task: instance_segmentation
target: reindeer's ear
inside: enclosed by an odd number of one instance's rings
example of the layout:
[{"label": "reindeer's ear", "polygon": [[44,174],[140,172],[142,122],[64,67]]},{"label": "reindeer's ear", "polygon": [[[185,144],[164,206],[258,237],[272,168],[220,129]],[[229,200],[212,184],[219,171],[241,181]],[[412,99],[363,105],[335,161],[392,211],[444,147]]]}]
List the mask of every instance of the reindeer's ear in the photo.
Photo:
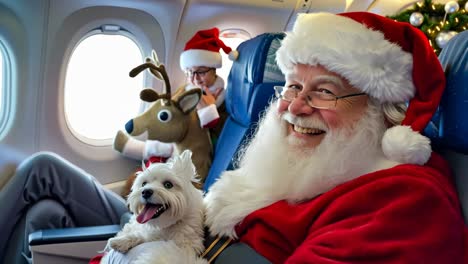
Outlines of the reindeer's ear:
[{"label": "reindeer's ear", "polygon": [[185,114],[189,113],[195,109],[201,98],[202,94],[201,89],[197,88],[196,89],[192,89],[183,93],[176,99],[175,100],[176,106],[177,104],[184,114]]},{"label": "reindeer's ear", "polygon": [[148,102],[153,102],[159,99],[160,98],[158,94],[153,90],[149,88],[145,89],[140,92],[140,96],[141,100]]},{"label": "reindeer's ear", "polygon": [[194,110],[201,98],[202,93],[201,89],[197,88],[196,88],[184,92],[174,100],[177,106],[181,109],[184,114],[186,114]]}]

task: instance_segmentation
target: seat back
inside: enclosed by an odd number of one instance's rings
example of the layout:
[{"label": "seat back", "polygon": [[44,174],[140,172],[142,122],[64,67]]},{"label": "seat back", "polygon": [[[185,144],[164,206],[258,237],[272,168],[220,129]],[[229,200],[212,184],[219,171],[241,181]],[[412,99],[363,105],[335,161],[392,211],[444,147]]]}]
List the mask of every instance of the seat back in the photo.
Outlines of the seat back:
[{"label": "seat back", "polygon": [[468,118],[468,30],[460,33],[450,40],[439,56],[439,59],[444,69],[447,81],[447,85],[438,110],[432,119],[431,132],[427,133],[433,144],[433,148],[444,156],[450,164],[454,172],[455,182],[461,203],[466,223],[468,223]]},{"label": "seat back", "polygon": [[260,114],[267,106],[274,93],[273,85],[284,85],[284,77],[276,64],[275,58],[276,51],[280,44],[280,40],[284,37],[284,33],[265,33],[244,42],[239,45],[237,49],[239,53],[238,59],[233,63],[227,84],[225,102],[228,115],[216,145],[213,161],[208,175],[205,181],[204,190],[207,191],[210,186],[215,182],[223,171],[234,169],[233,159],[242,143],[247,138],[253,133]]}]

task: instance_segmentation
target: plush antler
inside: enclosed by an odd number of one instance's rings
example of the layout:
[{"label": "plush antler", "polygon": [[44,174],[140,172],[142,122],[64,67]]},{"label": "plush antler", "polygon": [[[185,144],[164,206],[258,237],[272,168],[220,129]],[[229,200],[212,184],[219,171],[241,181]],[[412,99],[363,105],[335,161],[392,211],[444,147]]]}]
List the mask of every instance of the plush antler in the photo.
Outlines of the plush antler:
[{"label": "plush antler", "polygon": [[[157,54],[153,49],[152,51],[152,58],[148,57],[146,58],[146,62],[153,62],[156,66],[160,66],[161,64],[158,58]],[[160,80],[163,80],[163,78],[159,72],[151,68],[149,68],[149,70],[154,76]]]},{"label": "plush antler", "polygon": [[[157,65],[154,63],[148,58],[145,63],[142,64],[138,66],[131,70],[129,74],[132,78],[134,77],[146,69],[149,69],[150,71],[156,78],[161,79],[160,77],[161,75],[163,79],[165,84],[165,93],[159,96],[160,98],[164,98],[168,100],[166,100],[170,105],[171,93],[171,88],[168,75],[164,65],[157,62],[160,65]],[[150,62],[147,61],[150,60]],[[157,73],[159,74],[154,74]]]}]

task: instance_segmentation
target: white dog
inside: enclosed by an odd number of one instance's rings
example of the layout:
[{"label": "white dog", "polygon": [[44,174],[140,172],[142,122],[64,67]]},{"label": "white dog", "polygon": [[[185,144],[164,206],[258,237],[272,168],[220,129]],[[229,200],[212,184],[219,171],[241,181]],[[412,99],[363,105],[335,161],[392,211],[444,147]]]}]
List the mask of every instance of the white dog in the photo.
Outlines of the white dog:
[{"label": "white dog", "polygon": [[137,264],[162,263],[180,264],[197,263],[207,263],[204,259],[197,257],[204,250],[203,241],[203,228],[204,212],[202,192],[192,185],[192,181],[196,181],[196,171],[191,159],[192,152],[186,150],[181,155],[177,156],[166,163],[158,163],[152,164],[147,168],[143,167],[143,171],[137,174],[127,201],[130,211],[134,214],[132,218],[116,236],[108,240],[106,248],[107,254],[100,263],[108,263],[107,259],[111,254],[123,256],[115,253],[115,251],[126,253],[126,261]]}]

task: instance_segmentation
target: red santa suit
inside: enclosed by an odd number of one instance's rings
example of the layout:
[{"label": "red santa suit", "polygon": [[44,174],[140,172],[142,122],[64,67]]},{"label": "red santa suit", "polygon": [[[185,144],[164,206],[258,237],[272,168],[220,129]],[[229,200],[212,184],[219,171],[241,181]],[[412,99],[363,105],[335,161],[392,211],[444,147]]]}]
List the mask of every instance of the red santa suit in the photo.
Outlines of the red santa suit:
[{"label": "red santa suit", "polygon": [[468,247],[465,241],[468,237],[468,232],[464,224],[457,195],[450,179],[443,175],[450,175],[447,165],[438,155],[433,154],[427,166],[423,166],[406,164],[368,174],[343,184],[311,200],[296,204],[290,204],[283,200],[252,212],[235,227],[239,240],[246,243],[273,263],[452,263],[468,263]]}]

